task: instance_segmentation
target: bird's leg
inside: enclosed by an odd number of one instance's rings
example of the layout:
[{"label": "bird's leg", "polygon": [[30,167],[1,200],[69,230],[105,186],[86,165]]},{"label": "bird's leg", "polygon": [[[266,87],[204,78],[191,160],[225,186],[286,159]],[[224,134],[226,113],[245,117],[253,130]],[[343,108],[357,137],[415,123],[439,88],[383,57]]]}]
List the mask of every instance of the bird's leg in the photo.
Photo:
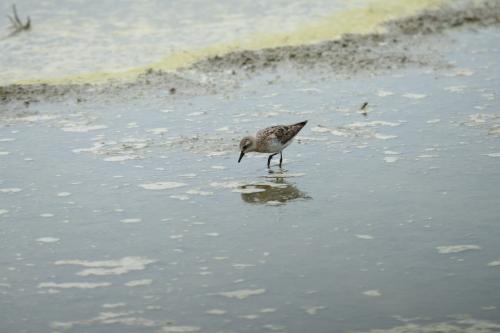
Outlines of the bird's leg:
[{"label": "bird's leg", "polygon": [[276,155],[278,153],[273,153],[275,154],[271,154],[268,158],[267,167],[270,168],[270,164],[272,157]]},{"label": "bird's leg", "polygon": [[281,169],[282,165],[282,158],[283,160],[282,156],[282,152],[280,152],[280,161],[279,166]]}]

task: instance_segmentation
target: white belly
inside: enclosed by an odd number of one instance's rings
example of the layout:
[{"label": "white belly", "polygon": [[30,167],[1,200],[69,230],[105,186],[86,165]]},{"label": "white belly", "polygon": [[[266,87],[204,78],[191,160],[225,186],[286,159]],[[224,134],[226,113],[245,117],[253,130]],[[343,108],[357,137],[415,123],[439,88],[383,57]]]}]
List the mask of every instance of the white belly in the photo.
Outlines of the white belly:
[{"label": "white belly", "polygon": [[290,145],[293,139],[283,144],[278,140],[276,139],[272,139],[274,140],[270,140],[266,148],[267,151],[265,152],[272,153],[276,153],[280,152],[284,149],[289,145]]}]

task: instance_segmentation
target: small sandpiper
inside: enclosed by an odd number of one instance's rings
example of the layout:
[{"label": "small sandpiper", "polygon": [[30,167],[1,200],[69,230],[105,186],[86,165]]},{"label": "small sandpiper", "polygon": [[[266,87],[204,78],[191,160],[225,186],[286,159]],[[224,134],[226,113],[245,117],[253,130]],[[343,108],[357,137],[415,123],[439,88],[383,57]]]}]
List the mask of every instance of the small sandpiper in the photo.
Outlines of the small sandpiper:
[{"label": "small sandpiper", "polygon": [[255,136],[245,136],[240,142],[240,148],[241,152],[238,160],[238,164],[247,152],[272,153],[268,158],[267,167],[270,168],[270,163],[273,156],[280,154],[280,161],[279,166],[281,169],[282,163],[282,151],[289,145],[290,145],[293,139],[306,124],[307,120],[293,125],[281,125],[269,127],[258,131]]}]

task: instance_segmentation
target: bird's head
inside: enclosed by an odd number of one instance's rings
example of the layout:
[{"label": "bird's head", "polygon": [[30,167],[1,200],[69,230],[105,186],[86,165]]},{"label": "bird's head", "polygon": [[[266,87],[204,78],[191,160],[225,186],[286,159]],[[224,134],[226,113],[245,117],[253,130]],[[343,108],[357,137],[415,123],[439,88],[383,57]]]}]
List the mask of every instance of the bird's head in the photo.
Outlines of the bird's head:
[{"label": "bird's head", "polygon": [[256,146],[256,142],[255,138],[251,136],[246,136],[248,137],[244,137],[240,142],[240,156],[238,160],[238,164],[239,163],[245,154],[245,153],[253,151],[255,151]]}]

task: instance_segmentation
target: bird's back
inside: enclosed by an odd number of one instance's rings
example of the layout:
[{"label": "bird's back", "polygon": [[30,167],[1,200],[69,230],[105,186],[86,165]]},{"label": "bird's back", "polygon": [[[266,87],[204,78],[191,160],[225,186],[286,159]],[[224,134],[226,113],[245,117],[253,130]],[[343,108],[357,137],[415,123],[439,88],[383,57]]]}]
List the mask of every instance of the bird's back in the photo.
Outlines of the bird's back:
[{"label": "bird's back", "polygon": [[[262,148],[260,150],[267,150],[270,152],[278,151],[286,147],[290,144],[292,139],[299,133],[302,128],[306,125],[307,121],[302,122],[290,125],[279,125],[266,128],[261,130],[257,132],[256,136],[257,140],[257,146]],[[281,149],[271,149],[270,145],[271,146],[280,146]]]}]

